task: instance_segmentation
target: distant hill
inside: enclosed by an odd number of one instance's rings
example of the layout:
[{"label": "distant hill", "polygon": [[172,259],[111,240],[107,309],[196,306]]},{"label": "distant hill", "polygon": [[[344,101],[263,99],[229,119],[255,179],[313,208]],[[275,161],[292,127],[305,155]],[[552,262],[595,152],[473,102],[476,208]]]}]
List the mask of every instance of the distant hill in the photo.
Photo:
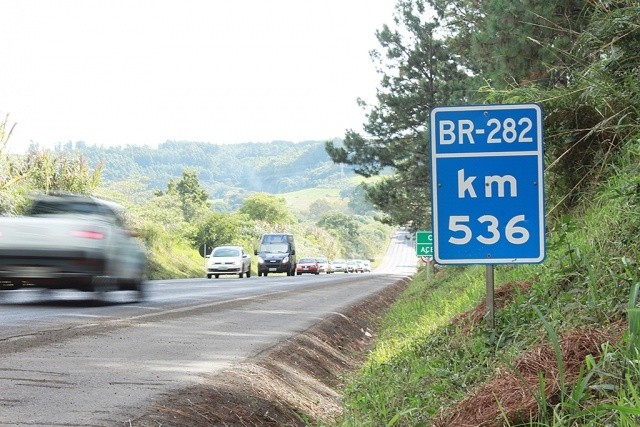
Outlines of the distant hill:
[{"label": "distant hill", "polygon": [[265,143],[247,143],[224,145],[200,142],[178,141],[168,141],[155,148],[147,146],[101,147],[88,145],[82,142],[62,144],[55,151],[68,152],[77,151],[93,166],[104,161],[103,181],[125,181],[134,179],[144,183],[149,190],[165,190],[170,179],[179,179],[186,168],[197,172],[201,185],[209,192],[212,198],[235,198],[249,192],[262,192],[277,194],[319,187],[345,188],[354,185],[354,172],[350,167],[333,163],[324,149],[325,141],[288,142],[276,141]]}]

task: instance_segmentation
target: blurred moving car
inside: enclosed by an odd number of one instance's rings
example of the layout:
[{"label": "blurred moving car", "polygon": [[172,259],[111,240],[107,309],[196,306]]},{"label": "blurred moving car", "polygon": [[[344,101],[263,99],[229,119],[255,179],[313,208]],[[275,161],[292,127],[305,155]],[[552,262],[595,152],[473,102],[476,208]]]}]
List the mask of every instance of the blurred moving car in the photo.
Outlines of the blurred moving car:
[{"label": "blurred moving car", "polygon": [[371,262],[368,260],[363,260],[364,273],[365,272],[371,272]]},{"label": "blurred moving car", "polygon": [[320,272],[319,265],[316,258],[309,257],[299,258],[296,268],[296,274],[301,275],[304,273],[316,274],[317,276]]},{"label": "blurred moving car", "polygon": [[124,219],[124,208],[116,203],[83,195],[69,194],[49,194],[34,197],[32,204],[24,216],[0,218],[0,290],[16,289],[26,286],[40,287],[50,289],[73,289],[83,291],[103,292],[115,290],[131,290],[137,292],[137,299],[144,298],[143,279],[147,264],[147,256],[142,246],[135,240],[136,233],[129,230]]},{"label": "blurred moving car", "polygon": [[365,272],[364,271],[364,265],[362,260],[358,259],[355,260],[355,267],[354,272],[361,273]]},{"label": "blurred moving car", "polygon": [[213,249],[207,260],[207,268],[206,277],[210,280],[212,276],[218,279],[220,275],[238,275],[240,279],[246,274],[247,279],[251,277],[251,256],[241,246],[223,245]]},{"label": "blurred moving car", "polygon": [[334,272],[334,268],[333,266],[326,257],[316,257],[319,267],[319,272],[321,273],[323,272],[329,274]]},{"label": "blurred moving car", "polygon": [[343,259],[336,259],[331,263],[333,264],[334,272],[342,272],[347,273],[347,268],[346,261]]}]

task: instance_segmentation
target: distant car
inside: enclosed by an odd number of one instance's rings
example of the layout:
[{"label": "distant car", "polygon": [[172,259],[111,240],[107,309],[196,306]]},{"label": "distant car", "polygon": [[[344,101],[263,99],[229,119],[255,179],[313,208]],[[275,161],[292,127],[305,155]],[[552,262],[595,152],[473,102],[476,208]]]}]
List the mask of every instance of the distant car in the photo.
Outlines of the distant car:
[{"label": "distant car", "polygon": [[229,275],[236,274],[242,279],[246,273],[247,278],[251,277],[251,256],[240,246],[225,245],[219,246],[213,249],[207,261],[207,267],[206,276],[209,280],[212,277],[219,278],[220,275]]},{"label": "distant car", "polygon": [[335,268],[333,263],[330,259],[328,263],[328,268],[327,273],[329,273],[330,274],[335,272]]},{"label": "distant car", "polygon": [[320,272],[319,265],[316,258],[309,257],[299,258],[296,268],[296,274],[301,275],[304,273],[316,274],[317,276]]},{"label": "distant car", "polygon": [[363,273],[364,271],[364,265],[362,260],[358,259],[356,259],[355,262],[355,269],[354,271],[358,273]]},{"label": "distant car", "polygon": [[328,258],[324,257],[319,257],[318,256],[317,261],[319,265],[319,272],[321,273],[323,272],[328,274],[333,273],[334,269],[333,265],[329,262]]},{"label": "distant car", "polygon": [[371,272],[371,262],[368,260],[363,260],[364,272]]},{"label": "distant car", "polygon": [[346,272],[348,273],[352,273],[356,271],[356,263],[354,259],[350,259],[346,261]]},{"label": "distant car", "polygon": [[295,248],[294,235],[286,233],[267,233],[262,235],[259,248],[254,250],[254,254],[257,256],[258,266],[257,271],[259,276],[266,276],[271,273],[285,273],[289,276],[294,276],[296,272],[296,267],[297,257]]},{"label": "distant car", "polygon": [[343,259],[335,259],[332,263],[334,270],[334,272],[340,272],[347,273],[347,268],[346,261]]}]

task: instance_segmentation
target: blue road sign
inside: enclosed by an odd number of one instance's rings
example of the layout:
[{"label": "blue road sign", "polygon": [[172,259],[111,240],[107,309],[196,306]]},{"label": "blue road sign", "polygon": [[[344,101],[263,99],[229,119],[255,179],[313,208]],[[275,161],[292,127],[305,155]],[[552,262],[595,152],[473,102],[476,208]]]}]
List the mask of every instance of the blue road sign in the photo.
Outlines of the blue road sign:
[{"label": "blue road sign", "polygon": [[434,261],[443,264],[482,264],[541,263],[545,256],[545,237],[543,167],[543,137],[542,110],[538,104],[514,104],[510,105],[489,105],[437,107],[431,111],[431,157],[434,248]]}]

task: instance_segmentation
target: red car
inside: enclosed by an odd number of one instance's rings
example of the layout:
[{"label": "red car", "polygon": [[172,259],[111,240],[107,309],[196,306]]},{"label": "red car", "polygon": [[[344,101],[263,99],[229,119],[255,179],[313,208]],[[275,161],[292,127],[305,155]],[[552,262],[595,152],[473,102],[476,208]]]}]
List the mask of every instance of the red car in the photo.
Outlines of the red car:
[{"label": "red car", "polygon": [[298,260],[296,268],[296,274],[301,275],[304,273],[309,273],[319,275],[320,271],[318,262],[316,258],[302,258]]}]

